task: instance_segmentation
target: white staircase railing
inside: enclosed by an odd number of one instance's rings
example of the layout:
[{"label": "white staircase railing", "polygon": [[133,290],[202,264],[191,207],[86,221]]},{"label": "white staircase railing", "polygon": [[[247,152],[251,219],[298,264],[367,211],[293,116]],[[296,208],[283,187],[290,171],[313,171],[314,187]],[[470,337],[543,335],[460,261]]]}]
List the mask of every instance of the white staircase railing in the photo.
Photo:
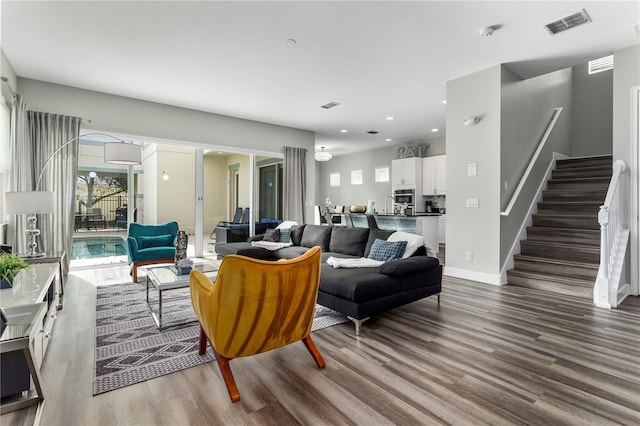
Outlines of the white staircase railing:
[{"label": "white staircase railing", "polygon": [[620,186],[620,176],[627,171],[626,163],[621,160],[616,160],[613,166],[613,173],[604,203],[600,208],[598,215],[598,220],[601,230],[600,264],[594,288],[594,304],[599,307],[606,308],[615,308],[630,292],[629,284],[621,284],[622,271],[629,233],[629,227],[625,220],[626,216],[624,210],[627,204]]}]

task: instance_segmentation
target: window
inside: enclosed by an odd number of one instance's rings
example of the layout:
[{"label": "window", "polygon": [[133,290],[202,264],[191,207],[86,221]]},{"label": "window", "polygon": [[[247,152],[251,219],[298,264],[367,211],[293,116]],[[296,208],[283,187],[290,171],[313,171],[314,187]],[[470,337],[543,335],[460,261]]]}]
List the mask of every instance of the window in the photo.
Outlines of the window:
[{"label": "window", "polygon": [[594,60],[588,62],[588,73],[589,75],[613,69],[614,61],[613,55]]}]

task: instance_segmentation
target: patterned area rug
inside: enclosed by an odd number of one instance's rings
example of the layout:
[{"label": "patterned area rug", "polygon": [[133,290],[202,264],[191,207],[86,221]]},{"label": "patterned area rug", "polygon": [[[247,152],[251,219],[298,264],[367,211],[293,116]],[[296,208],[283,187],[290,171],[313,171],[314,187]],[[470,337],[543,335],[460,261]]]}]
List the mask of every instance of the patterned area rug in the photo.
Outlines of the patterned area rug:
[{"label": "patterned area rug", "polygon": [[[192,310],[188,288],[164,292],[163,297],[163,331],[158,330],[146,304],[145,285],[128,283],[98,287],[96,305],[96,337],[94,395],[99,394],[208,362],[214,359],[210,348],[204,356],[198,355],[199,325]],[[346,316],[324,307],[317,305],[312,331],[314,331],[348,321]],[[189,320],[193,322],[176,325],[170,324]],[[152,297],[152,303],[158,301]]]}]

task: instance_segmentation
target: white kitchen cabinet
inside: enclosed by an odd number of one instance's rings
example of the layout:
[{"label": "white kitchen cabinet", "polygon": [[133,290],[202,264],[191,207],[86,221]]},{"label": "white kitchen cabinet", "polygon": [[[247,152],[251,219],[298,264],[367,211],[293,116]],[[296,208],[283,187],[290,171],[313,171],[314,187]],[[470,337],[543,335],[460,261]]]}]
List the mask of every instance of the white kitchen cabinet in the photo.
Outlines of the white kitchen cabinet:
[{"label": "white kitchen cabinet", "polygon": [[392,185],[394,189],[416,189],[416,195],[422,192],[417,190],[422,184],[422,158],[416,157],[411,158],[398,159],[392,161]]},{"label": "white kitchen cabinet", "polygon": [[422,195],[442,195],[446,194],[446,155],[427,157],[422,159]]},{"label": "white kitchen cabinet", "polygon": [[439,215],[438,224],[438,231],[439,243],[441,244],[445,244],[446,221],[446,217],[444,214],[440,216]]}]

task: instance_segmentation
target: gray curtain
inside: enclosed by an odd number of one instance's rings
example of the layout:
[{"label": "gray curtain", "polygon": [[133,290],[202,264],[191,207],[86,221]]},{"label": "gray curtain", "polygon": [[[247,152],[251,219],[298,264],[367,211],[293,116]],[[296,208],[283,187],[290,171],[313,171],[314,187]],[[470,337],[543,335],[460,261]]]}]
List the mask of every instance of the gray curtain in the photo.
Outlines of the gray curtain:
[{"label": "gray curtain", "polygon": [[[15,95],[12,107],[11,114],[10,149],[10,167],[7,186],[8,191],[32,191],[34,183],[32,177],[32,147],[30,142],[27,115],[27,106],[23,97],[19,95]],[[14,252],[21,253],[26,252],[26,219],[25,215],[8,215],[9,230],[9,242],[14,248]]]},{"label": "gray curtain", "polygon": [[[78,156],[78,139],[81,122],[81,118],[32,111],[28,111],[28,122],[33,156],[32,177],[34,184],[34,189],[41,191],[53,191],[56,195],[56,209],[55,214],[39,215],[38,222],[41,232],[40,247],[43,251],[52,252],[66,251],[67,255],[63,264],[64,274],[68,271],[70,253],[74,227],[74,211]],[[42,171],[42,179],[38,186],[37,179]],[[49,163],[44,167],[48,159]]]},{"label": "gray curtain", "polygon": [[303,148],[289,147],[284,146],[282,150],[284,154],[284,177],[283,200],[283,219],[295,221],[301,224],[305,223],[304,205],[304,201],[306,197],[306,149]]}]

